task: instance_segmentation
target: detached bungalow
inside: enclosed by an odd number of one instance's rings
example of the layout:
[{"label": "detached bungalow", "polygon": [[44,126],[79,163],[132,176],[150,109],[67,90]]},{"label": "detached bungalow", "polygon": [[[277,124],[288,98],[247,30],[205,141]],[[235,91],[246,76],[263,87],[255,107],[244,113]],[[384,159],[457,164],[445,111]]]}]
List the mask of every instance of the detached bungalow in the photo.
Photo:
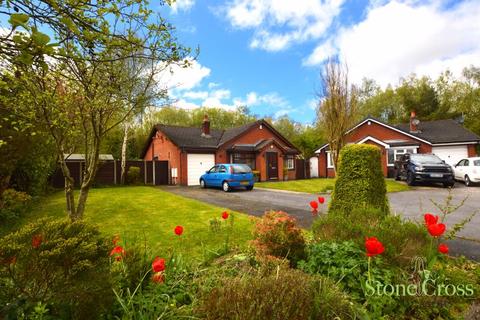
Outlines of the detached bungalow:
[{"label": "detached bungalow", "polygon": [[[404,153],[433,153],[450,165],[454,165],[463,158],[476,156],[476,147],[480,142],[480,137],[465,128],[459,123],[453,119],[420,122],[416,117],[415,112],[411,113],[410,123],[397,125],[390,125],[372,117],[368,117],[347,131],[347,143],[366,143],[378,146],[382,152],[382,165],[385,176],[393,177],[393,170],[394,162]],[[316,157],[310,158],[311,176],[328,177],[333,177],[335,174],[328,144],[324,144],[316,152]]]},{"label": "detached bungalow", "polygon": [[300,152],[284,137],[267,122],[261,120],[242,126],[225,130],[210,129],[210,121],[206,115],[201,128],[171,126],[159,124],[155,125],[150,134],[141,156],[145,160],[168,160],[169,164],[172,184],[193,185],[199,185],[199,177],[217,163],[242,163],[247,164],[255,171],[259,171],[260,181],[284,179],[284,168],[287,168],[288,179],[296,179],[296,159]]}]

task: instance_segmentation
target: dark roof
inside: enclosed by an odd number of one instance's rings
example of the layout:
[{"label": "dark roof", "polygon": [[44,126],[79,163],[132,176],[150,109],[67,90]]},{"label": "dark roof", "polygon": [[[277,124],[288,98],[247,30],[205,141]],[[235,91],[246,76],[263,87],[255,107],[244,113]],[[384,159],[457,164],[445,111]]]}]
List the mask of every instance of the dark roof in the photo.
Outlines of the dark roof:
[{"label": "dark roof", "polygon": [[[298,153],[297,149],[277,131],[264,120],[259,120],[248,124],[237,127],[224,130],[210,129],[210,137],[202,136],[201,128],[176,126],[157,124],[151,131],[143,150],[141,156],[143,158],[148,149],[152,138],[155,134],[157,130],[162,132],[175,144],[180,148],[211,149],[215,149],[250,130],[254,126],[262,124],[269,128],[287,145],[288,153]],[[256,151],[259,144],[265,141],[261,140],[249,148],[246,144],[244,150],[252,149]]]},{"label": "dark roof", "polygon": [[474,141],[480,141],[480,137],[467,129],[453,119],[446,119],[448,120],[421,121],[418,126],[419,132],[410,132],[410,127],[409,123],[397,125],[395,127],[405,132],[424,140],[428,141],[433,144],[444,143],[469,142]]}]

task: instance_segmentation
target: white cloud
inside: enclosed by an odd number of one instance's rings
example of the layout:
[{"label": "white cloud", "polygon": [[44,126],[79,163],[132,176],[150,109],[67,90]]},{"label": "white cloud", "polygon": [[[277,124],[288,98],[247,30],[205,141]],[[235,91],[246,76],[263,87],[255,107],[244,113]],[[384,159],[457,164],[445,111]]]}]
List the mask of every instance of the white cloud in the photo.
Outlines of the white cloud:
[{"label": "white cloud", "polygon": [[442,71],[448,68],[455,73],[459,72],[462,68],[480,61],[480,27],[479,23],[480,11],[480,1],[471,0],[458,4],[447,10],[443,9],[438,1],[422,5],[417,5],[411,2],[391,1],[383,3],[371,8],[365,20],[348,28],[344,28],[335,36],[320,44],[304,62],[305,65],[316,65],[320,64],[333,53],[337,53],[341,59],[348,64],[350,77],[354,82],[358,82],[365,77],[374,79],[383,86],[389,83],[395,84],[400,77],[413,73],[435,77]]},{"label": "white cloud", "polygon": [[180,11],[187,11],[191,9],[194,5],[195,4],[195,0],[176,0],[175,2],[171,4],[171,8],[172,12],[176,14],[177,13]]},{"label": "white cloud", "polygon": [[331,24],[333,20],[339,13],[344,0],[298,0],[294,1],[276,0],[235,0],[227,4],[224,10],[227,18],[233,27],[241,29],[254,29],[254,35],[249,47],[263,49],[269,51],[277,51],[285,49],[294,43],[300,43],[312,39],[317,39],[322,37]]},{"label": "white cloud", "polygon": [[190,59],[191,63],[190,67],[184,68],[177,65],[172,65],[168,67],[158,76],[157,80],[161,86],[169,89],[178,91],[181,90],[190,90],[198,86],[202,81],[202,80],[210,75],[211,71],[210,69],[202,65],[195,60]]},{"label": "white cloud", "polygon": [[206,99],[208,96],[208,92],[206,91],[187,91],[182,94],[183,97],[191,99]]}]

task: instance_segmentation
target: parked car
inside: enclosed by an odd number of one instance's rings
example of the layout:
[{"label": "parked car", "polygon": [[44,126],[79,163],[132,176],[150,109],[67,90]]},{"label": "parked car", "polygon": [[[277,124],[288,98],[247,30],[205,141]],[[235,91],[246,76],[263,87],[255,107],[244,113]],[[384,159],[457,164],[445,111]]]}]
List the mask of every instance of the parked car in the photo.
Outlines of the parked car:
[{"label": "parked car", "polygon": [[455,182],[452,168],[437,156],[432,154],[414,154],[416,153],[408,154],[401,155],[403,156],[394,164],[395,172],[395,176],[396,180],[406,180],[407,184],[411,186],[418,182],[442,183],[446,187],[452,187]]},{"label": "parked car", "polygon": [[233,188],[244,187],[248,190],[252,190],[254,186],[254,175],[250,167],[245,164],[217,164],[200,177],[200,185],[202,188],[213,187],[221,187],[226,192],[230,191]]},{"label": "parked car", "polygon": [[480,183],[480,157],[472,157],[470,158],[466,158],[459,161],[454,167],[454,178],[460,181],[464,181],[466,186],[470,186],[475,183]]}]

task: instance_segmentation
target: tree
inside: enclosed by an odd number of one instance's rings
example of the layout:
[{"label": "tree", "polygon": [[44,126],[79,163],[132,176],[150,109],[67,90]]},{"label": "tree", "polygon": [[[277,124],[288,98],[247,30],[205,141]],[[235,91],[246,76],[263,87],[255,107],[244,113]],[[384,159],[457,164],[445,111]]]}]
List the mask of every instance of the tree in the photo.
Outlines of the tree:
[{"label": "tree", "polygon": [[[22,92],[15,97],[15,104],[19,109],[16,115],[28,114],[32,123],[37,123],[53,139],[57,158],[65,178],[65,191],[68,213],[71,220],[82,219],[89,190],[95,177],[99,162],[100,147],[106,135],[126,119],[165,96],[166,92],[156,85],[156,76],[173,63],[188,65],[186,58],[190,51],[178,44],[172,33],[172,26],[162,19],[154,21],[145,1],[118,0],[105,3],[83,4],[84,2],[52,3],[59,8],[50,9],[61,17],[38,14],[34,10],[44,10],[51,2],[34,1],[30,12],[33,22],[29,23],[30,17],[10,15],[10,22],[21,17],[23,24],[12,24],[13,29],[20,26],[34,35],[37,18],[48,25],[56,38],[61,40],[52,51],[41,51],[33,56],[34,47],[20,48],[10,41],[7,48],[3,47],[1,53],[5,64],[9,66],[4,74],[7,91],[18,86]],[[73,192],[74,180],[67,167],[64,155],[75,151],[85,153],[85,166],[77,204]],[[65,19],[61,16],[73,17],[73,22],[79,22],[79,26]],[[48,43],[48,39],[43,37],[42,41]],[[86,18],[86,24],[81,23]]]},{"label": "tree", "polygon": [[317,94],[319,101],[317,111],[319,122],[323,128],[330,150],[333,161],[334,167],[337,168],[339,153],[342,148],[345,144],[345,135],[352,125],[357,115],[357,100],[358,96],[357,89],[349,83],[347,66],[337,63],[330,59],[326,64],[325,68],[321,74],[322,84],[322,89],[321,93]]}]

